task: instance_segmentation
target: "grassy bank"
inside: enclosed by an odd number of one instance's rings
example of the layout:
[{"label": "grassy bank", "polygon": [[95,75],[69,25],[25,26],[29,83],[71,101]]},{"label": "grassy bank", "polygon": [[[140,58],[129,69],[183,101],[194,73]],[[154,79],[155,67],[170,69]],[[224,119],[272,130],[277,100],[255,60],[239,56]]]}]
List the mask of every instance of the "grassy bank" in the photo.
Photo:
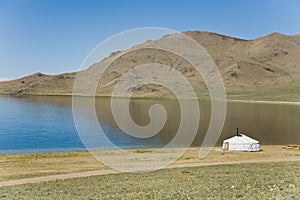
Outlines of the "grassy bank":
[{"label": "grassy bank", "polygon": [[100,163],[95,160],[88,152],[62,152],[60,153],[52,153],[30,154],[1,155],[0,156],[0,181],[3,181],[17,179],[50,175],[70,173],[77,172],[95,170],[106,169],[106,167]]},{"label": "grassy bank", "polygon": [[18,186],[0,188],[0,198],[5,199],[209,199],[300,199],[300,162],[287,162],[283,163],[269,163],[249,164],[227,165],[188,168],[166,169],[148,173],[127,174],[129,173],[99,176],[55,181],[37,184],[30,184]]},{"label": "grassy bank", "polygon": [[[16,179],[38,177],[51,175],[72,173],[79,172],[99,170],[104,170],[109,168],[99,162],[88,152],[65,152],[61,153],[53,153],[31,154],[0,155],[0,181],[14,180]],[[219,147],[214,148],[208,155],[206,158],[202,159],[198,157],[199,153],[199,148],[189,148],[182,157],[180,157],[177,161],[173,163],[173,166],[180,165],[214,165],[244,162],[271,162],[281,160],[300,160],[300,154],[299,150],[285,149],[280,146],[262,146],[263,151],[257,152],[228,152],[222,153]],[[143,150],[127,150],[140,154],[145,152],[154,151],[154,149],[145,151]],[[111,155],[114,151],[106,151]]]}]

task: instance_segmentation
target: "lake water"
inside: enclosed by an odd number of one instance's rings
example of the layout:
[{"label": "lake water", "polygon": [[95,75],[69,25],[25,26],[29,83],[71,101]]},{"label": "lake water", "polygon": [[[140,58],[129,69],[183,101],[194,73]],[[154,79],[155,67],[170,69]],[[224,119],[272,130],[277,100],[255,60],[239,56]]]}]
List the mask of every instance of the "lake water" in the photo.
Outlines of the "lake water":
[{"label": "lake water", "polygon": [[[37,153],[44,152],[85,150],[78,134],[73,120],[72,109],[72,97],[48,97],[44,96],[18,97],[12,97],[0,96],[0,154],[15,153]],[[260,141],[262,145],[275,144],[289,144],[300,143],[300,105],[266,104],[236,103],[228,103],[227,108],[227,116],[223,131],[216,145],[220,145],[223,139],[230,137],[234,135],[237,127],[244,133]],[[115,144],[125,149],[130,148],[146,148],[161,147],[167,144],[173,138],[177,131],[180,120],[180,109],[177,101],[139,100],[130,101],[130,111],[134,121],[141,126],[147,125],[149,122],[148,110],[152,104],[160,104],[164,106],[167,112],[168,117],[164,127],[157,135],[147,139],[135,138],[124,133],[119,129],[113,119],[110,107],[110,99],[106,98],[96,98],[96,108],[99,122],[103,128],[107,137]],[[199,102],[201,114],[200,126],[196,137],[192,145],[199,146],[204,138],[209,123],[210,115],[210,106],[209,102]],[[105,143],[99,149],[111,149]],[[88,117],[84,119],[88,124],[90,119]]]}]

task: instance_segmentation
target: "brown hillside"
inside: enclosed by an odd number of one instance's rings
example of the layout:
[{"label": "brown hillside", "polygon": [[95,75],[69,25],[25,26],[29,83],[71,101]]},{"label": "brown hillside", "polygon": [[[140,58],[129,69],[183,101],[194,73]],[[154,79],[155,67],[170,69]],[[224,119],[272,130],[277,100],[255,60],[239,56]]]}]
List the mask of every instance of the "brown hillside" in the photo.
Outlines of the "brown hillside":
[{"label": "brown hillside", "polygon": [[[225,84],[228,97],[234,99],[275,100],[300,101],[300,35],[288,36],[279,33],[275,33],[253,40],[243,40],[214,33],[194,31],[189,31],[184,33],[198,42],[206,49],[213,59],[222,75]],[[177,56],[168,52],[148,49],[136,50],[133,47],[130,52],[122,56],[111,64],[109,68],[102,77],[97,91],[97,95],[110,95],[113,87],[121,75],[135,66],[147,63],[161,63],[172,67],[179,71],[191,82],[199,97],[207,96],[206,87],[196,71],[188,63]],[[0,93],[5,94],[31,94],[54,95],[68,95],[72,94],[74,78],[77,73],[72,73],[49,76],[39,73],[19,79],[0,83]],[[157,85],[147,85],[134,88],[135,95],[145,97],[151,96],[168,97],[170,94],[167,89]],[[103,66],[120,53],[112,53],[112,54],[100,62],[93,65],[83,73],[91,75],[96,75],[97,69]],[[157,41],[148,41],[151,42],[162,42],[173,35],[163,37],[163,38]]]}]

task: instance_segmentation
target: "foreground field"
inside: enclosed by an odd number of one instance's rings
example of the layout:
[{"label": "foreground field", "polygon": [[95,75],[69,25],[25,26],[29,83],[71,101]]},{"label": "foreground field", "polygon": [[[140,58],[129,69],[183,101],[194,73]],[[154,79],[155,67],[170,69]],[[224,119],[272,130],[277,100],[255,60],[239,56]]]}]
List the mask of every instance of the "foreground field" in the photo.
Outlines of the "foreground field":
[{"label": "foreground field", "polygon": [[[71,175],[75,173],[88,172],[95,171],[95,175],[100,174],[104,174],[100,171],[109,170],[109,168],[105,166],[94,158],[93,158],[89,152],[68,152],[66,153],[52,153],[34,154],[0,155],[0,182],[0,186],[8,184],[1,184],[1,183],[9,181],[15,181],[14,183],[10,183],[10,185],[16,183],[17,185],[19,179],[38,177],[48,177],[43,180],[50,180],[57,179],[57,177],[49,178],[49,176],[64,174],[69,176],[70,178],[74,177],[78,177],[78,175]],[[183,167],[209,166],[214,165],[248,163],[271,162],[296,161],[300,161],[300,150],[284,149],[283,146],[270,146],[262,146],[263,151],[257,152],[228,152],[222,153],[219,147],[214,148],[208,155],[208,156],[202,159],[198,157],[199,153],[199,148],[191,148],[186,151],[184,155],[171,165],[170,168]],[[146,153],[150,151],[154,151],[154,149],[149,149],[145,150],[127,150],[140,154]],[[113,151],[106,151],[112,156]]]},{"label": "foreground field", "polygon": [[[201,199],[205,198],[222,199],[300,199],[300,151],[295,149],[285,149],[281,146],[264,146],[262,152],[221,152],[219,147],[214,148],[205,159],[198,158],[199,148],[191,148],[178,160],[167,169],[146,173],[129,173],[111,174],[115,172],[97,161],[87,152],[53,153],[13,155],[0,155],[0,195],[0,199],[126,199]],[[141,154],[146,153],[155,149],[145,150],[127,150]],[[114,151],[108,151],[110,155]]]},{"label": "foreground field", "polygon": [[0,187],[0,198],[5,199],[205,199],[271,199],[300,199],[300,162],[283,162],[281,163],[269,163],[247,164],[225,165],[202,167],[184,168],[166,169],[148,173],[141,173],[131,174],[125,173],[64,180],[60,180],[36,184],[31,184],[9,187]]}]

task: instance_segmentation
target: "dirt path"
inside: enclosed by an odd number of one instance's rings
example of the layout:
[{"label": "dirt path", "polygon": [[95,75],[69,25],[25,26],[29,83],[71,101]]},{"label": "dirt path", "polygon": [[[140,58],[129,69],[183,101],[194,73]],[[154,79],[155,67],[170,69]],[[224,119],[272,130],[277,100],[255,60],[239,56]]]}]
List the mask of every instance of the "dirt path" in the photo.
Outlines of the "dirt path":
[{"label": "dirt path", "polygon": [[[105,170],[91,171],[74,173],[66,174],[55,175],[39,177],[32,178],[28,178],[16,180],[12,180],[0,182],[0,187],[9,186],[24,185],[22,184],[38,183],[57,180],[71,179],[74,178],[87,177],[112,174],[116,174],[123,173],[112,169],[110,170]],[[284,159],[280,158],[282,159],[254,160],[235,161],[225,162],[221,162],[199,163],[200,162],[192,163],[187,163],[173,164],[165,168],[167,168],[168,169],[177,168],[196,167],[207,166],[224,165],[233,164],[254,163],[267,163],[286,162],[299,161],[300,163],[300,159],[288,158]]]}]

